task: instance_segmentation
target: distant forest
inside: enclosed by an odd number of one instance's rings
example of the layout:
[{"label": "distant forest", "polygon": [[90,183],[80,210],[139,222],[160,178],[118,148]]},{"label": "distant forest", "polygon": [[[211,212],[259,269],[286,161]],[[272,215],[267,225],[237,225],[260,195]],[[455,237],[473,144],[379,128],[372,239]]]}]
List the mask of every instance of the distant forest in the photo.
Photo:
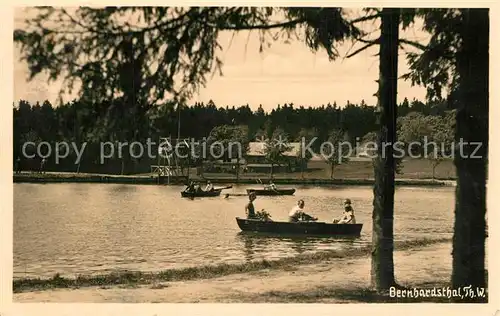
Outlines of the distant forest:
[{"label": "distant forest", "polygon": [[[248,104],[240,106],[220,106],[211,101],[206,104],[198,103],[178,109],[175,104],[169,103],[153,108],[148,115],[148,126],[140,126],[140,130],[130,130],[134,124],[125,124],[121,126],[107,126],[101,110],[107,108],[107,104],[88,104],[77,100],[54,107],[49,101],[33,104],[21,99],[13,110],[13,147],[14,160],[20,157],[23,162],[23,169],[38,169],[40,158],[27,159],[23,157],[21,151],[23,143],[29,141],[37,143],[44,141],[51,143],[66,141],[78,144],[88,142],[84,157],[77,170],[81,172],[121,173],[121,164],[111,159],[104,165],[99,164],[99,142],[113,141],[130,142],[136,141],[145,142],[148,138],[157,142],[160,137],[178,137],[178,120],[180,114],[180,138],[189,138],[202,139],[208,136],[214,127],[222,125],[242,125],[247,127],[249,141],[254,141],[257,136],[271,136],[278,127],[286,134],[288,141],[298,141],[305,131],[312,131],[319,141],[327,141],[331,130],[341,130],[352,143],[362,139],[366,135],[377,130],[377,119],[376,106],[364,103],[356,104],[348,102],[342,107],[335,103],[314,107],[298,106],[291,103],[278,104],[272,111],[266,112],[261,105],[254,112]],[[424,103],[415,99],[411,101],[405,98],[398,106],[398,116],[403,117],[414,111],[423,115],[443,116],[448,110],[446,101],[431,103]],[[147,157],[143,159],[132,159],[126,163],[124,173],[149,172],[149,165],[156,163]],[[51,157],[47,161],[46,170],[61,171],[77,171],[73,159],[68,158],[56,165]],[[121,105],[116,101],[116,107]],[[132,140],[129,135],[135,135]]]}]

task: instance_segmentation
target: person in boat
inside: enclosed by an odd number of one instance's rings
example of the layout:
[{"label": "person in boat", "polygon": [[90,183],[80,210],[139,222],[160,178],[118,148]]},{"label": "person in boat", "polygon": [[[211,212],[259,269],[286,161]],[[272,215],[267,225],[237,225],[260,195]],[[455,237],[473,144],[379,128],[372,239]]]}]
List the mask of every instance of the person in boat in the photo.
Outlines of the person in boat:
[{"label": "person in boat", "polygon": [[257,218],[254,207],[253,202],[256,198],[256,194],[255,192],[251,192],[249,195],[249,201],[246,206],[245,208],[245,212],[247,216],[247,219],[255,219]]},{"label": "person in boat", "polygon": [[269,185],[267,187],[268,189],[276,191],[277,189],[276,185],[271,181],[269,181]]},{"label": "person in boat", "polygon": [[344,210],[343,214],[341,218],[337,220],[334,220],[334,223],[341,224],[355,224],[356,222],[354,214],[354,210],[351,205],[351,200],[347,198],[344,202]]},{"label": "person in boat", "polygon": [[195,185],[193,181],[190,181],[187,187],[186,186],[185,192],[194,192],[195,190]]},{"label": "person in boat", "polygon": [[202,192],[202,189],[200,185],[198,184],[200,183],[195,182],[193,186],[193,191],[198,193]]},{"label": "person in boat", "polygon": [[304,210],[305,203],[304,200],[300,199],[297,203],[297,204],[289,213],[289,222],[295,222],[312,220],[316,220],[318,219],[306,213]]},{"label": "person in boat", "polygon": [[206,184],[205,191],[208,192],[213,191],[214,189],[214,188],[211,182],[209,181],[207,181],[207,186]]}]

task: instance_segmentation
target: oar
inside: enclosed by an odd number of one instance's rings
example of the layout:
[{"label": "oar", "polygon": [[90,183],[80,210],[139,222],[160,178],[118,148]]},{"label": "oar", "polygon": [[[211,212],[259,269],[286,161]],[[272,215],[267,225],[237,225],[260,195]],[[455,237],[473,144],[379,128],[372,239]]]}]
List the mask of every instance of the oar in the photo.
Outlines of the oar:
[{"label": "oar", "polygon": [[221,190],[228,189],[232,188],[232,185],[228,186],[215,189],[217,190]]},{"label": "oar", "polygon": [[272,190],[279,195],[280,194],[277,190],[277,189],[270,187],[271,189]]},{"label": "oar", "polygon": [[260,184],[262,184],[264,187],[264,189],[269,188],[269,186],[264,184],[260,178],[258,180]]}]

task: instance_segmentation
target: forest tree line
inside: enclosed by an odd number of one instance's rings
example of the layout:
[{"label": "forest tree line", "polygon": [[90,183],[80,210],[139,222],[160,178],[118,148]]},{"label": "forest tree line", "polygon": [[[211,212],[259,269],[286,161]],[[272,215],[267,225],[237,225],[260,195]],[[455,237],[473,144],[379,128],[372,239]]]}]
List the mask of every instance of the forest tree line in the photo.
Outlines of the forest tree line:
[{"label": "forest tree line", "polygon": [[[126,163],[122,171],[120,160],[110,159],[104,164],[99,163],[99,143],[110,141],[132,142],[137,141],[144,143],[149,138],[156,143],[160,137],[176,137],[200,139],[207,138],[217,126],[230,125],[245,126],[245,140],[254,142],[262,137],[270,137],[278,131],[285,136],[288,141],[299,141],[304,137],[317,137],[316,146],[330,139],[333,132],[340,131],[344,139],[353,143],[371,140],[377,128],[375,106],[366,104],[363,100],[358,104],[348,102],[342,108],[335,102],[317,107],[296,106],[292,103],[279,104],[270,111],[265,111],[261,105],[254,111],[248,104],[239,106],[219,106],[211,100],[206,104],[198,102],[190,106],[178,108],[175,103],[166,103],[150,115],[149,126],[143,126],[135,139],[122,139],[119,135],[131,135],[130,126],[125,126],[120,130],[109,131],[96,120],[103,105],[89,104],[76,100],[55,107],[48,101],[32,104],[22,99],[13,109],[14,145],[13,152],[15,161],[19,156],[24,162],[24,169],[38,169],[40,157],[29,159],[23,156],[22,147],[25,142],[41,143],[72,142],[79,145],[86,141],[85,155],[79,165],[75,165],[74,153],[57,163],[49,157],[46,166],[47,170],[62,171],[125,173],[149,172],[150,164],[156,163],[147,157],[140,159],[125,159]],[[411,101],[405,98],[399,105],[398,113],[402,122],[401,133],[408,141],[416,140],[415,129],[411,124],[418,121],[403,119],[407,114],[434,117],[443,117],[448,111],[446,102],[425,103],[415,99]],[[31,156],[36,153],[32,145],[26,148],[26,153]],[[413,132],[405,131],[404,127],[409,127]],[[424,130],[418,137],[426,135]]]}]

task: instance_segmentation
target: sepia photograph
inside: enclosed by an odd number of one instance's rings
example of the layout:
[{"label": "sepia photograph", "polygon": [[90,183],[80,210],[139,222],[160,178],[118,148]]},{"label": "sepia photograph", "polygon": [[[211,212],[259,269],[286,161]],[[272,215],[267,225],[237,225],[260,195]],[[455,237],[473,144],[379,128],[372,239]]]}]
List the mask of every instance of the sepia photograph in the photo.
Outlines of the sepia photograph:
[{"label": "sepia photograph", "polygon": [[33,6],[14,8],[13,53],[14,86],[12,148],[13,208],[12,298],[14,303],[258,303],[333,304],[388,303],[487,304],[491,299],[488,283],[488,238],[487,183],[489,178],[490,8],[480,8],[209,6]]}]

